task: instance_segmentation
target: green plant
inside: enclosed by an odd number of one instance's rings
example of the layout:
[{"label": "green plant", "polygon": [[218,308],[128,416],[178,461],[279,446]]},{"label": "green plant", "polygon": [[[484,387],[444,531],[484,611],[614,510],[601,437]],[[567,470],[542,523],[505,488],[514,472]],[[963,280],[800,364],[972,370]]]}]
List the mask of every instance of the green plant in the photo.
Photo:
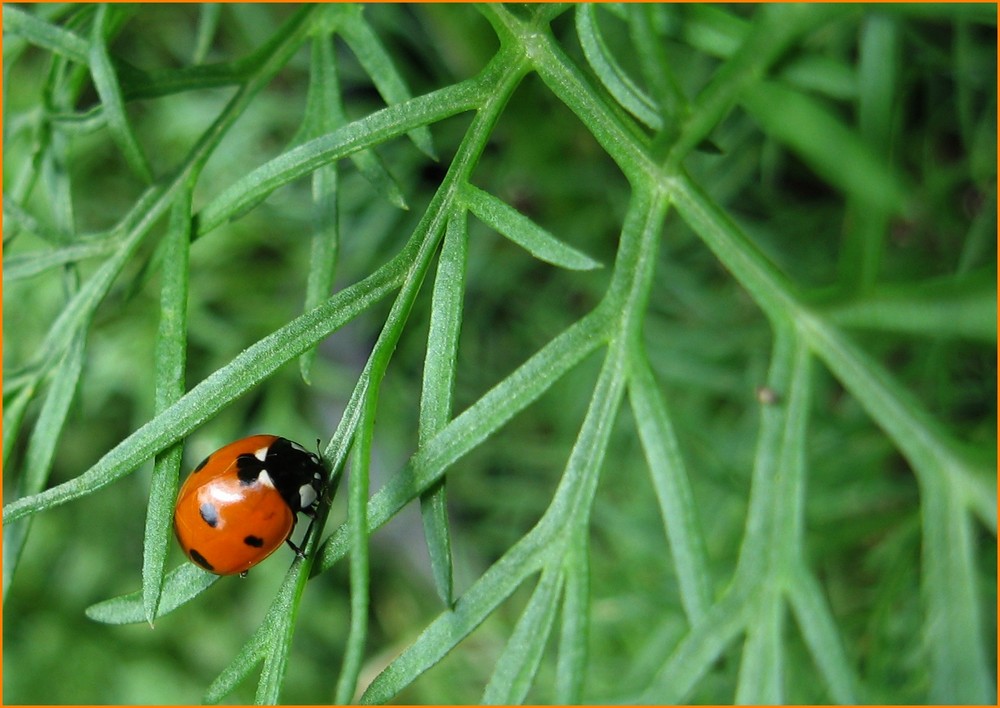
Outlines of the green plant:
[{"label": "green plant", "polygon": [[[4,624],[7,677],[76,666],[62,690],[29,678],[8,687],[9,700],[99,702],[180,701],[199,686],[183,673],[219,670],[206,698],[220,701],[261,665],[255,701],[564,702],[990,702],[995,701],[996,413],[996,136],[995,11],[989,6],[807,5],[728,8],[648,5],[436,6],[4,7],[5,97]],[[292,437],[323,426],[333,400],[346,400],[324,452],[345,485],[329,514],[345,521],[313,539],[274,590],[256,582],[204,593],[217,579],[184,562],[167,573],[172,508],[185,438],[211,429],[218,444],[260,428]],[[92,625],[151,652],[149,661],[66,661],[91,641],[44,603],[54,596],[134,590],[142,535],[141,590],[89,606],[87,616],[107,624],[156,623],[155,634]],[[419,502],[428,560],[380,550],[376,531]],[[144,534],[136,524],[146,485],[134,474],[153,460]],[[356,367],[343,351],[316,352],[326,342],[369,353]],[[126,556],[109,575],[95,546]],[[121,678],[92,691],[107,665]],[[80,591],[81,576],[105,582]],[[442,174],[427,168],[440,150]]]}]

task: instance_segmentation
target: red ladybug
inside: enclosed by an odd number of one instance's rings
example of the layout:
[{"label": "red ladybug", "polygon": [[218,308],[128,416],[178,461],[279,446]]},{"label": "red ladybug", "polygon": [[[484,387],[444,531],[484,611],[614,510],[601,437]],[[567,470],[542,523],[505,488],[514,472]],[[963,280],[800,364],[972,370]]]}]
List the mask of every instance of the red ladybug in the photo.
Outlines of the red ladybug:
[{"label": "red ladybug", "polygon": [[175,508],[174,527],[180,546],[192,561],[206,570],[219,575],[243,574],[286,542],[298,553],[302,552],[290,539],[299,511],[314,517],[317,502],[326,482],[327,472],[319,457],[291,440],[271,435],[254,435],[228,444],[207,457],[190,475],[180,490]]}]

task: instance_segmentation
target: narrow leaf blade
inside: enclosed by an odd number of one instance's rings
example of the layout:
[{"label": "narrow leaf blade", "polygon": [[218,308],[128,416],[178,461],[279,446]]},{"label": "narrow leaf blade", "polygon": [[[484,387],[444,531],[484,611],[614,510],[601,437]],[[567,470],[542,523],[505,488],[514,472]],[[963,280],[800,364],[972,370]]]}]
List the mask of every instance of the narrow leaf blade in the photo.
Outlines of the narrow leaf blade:
[{"label": "narrow leaf blade", "polygon": [[560,267],[572,270],[590,270],[601,267],[601,264],[580,251],[564,243],[503,201],[476,187],[468,184],[463,188],[463,197],[468,208],[482,222],[541,260]]}]

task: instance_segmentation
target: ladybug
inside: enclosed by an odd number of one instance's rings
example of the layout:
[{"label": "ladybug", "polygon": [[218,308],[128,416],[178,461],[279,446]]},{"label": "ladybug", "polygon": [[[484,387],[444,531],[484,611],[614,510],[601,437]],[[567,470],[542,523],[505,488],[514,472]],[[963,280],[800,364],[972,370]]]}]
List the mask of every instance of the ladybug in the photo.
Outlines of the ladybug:
[{"label": "ladybug", "polygon": [[230,443],[210,455],[194,469],[179,492],[174,515],[174,530],[181,547],[190,560],[206,570],[219,575],[244,574],[286,542],[301,556],[301,549],[290,540],[300,511],[313,518],[318,500],[325,488],[327,471],[319,457],[293,441],[273,435],[254,435]]}]

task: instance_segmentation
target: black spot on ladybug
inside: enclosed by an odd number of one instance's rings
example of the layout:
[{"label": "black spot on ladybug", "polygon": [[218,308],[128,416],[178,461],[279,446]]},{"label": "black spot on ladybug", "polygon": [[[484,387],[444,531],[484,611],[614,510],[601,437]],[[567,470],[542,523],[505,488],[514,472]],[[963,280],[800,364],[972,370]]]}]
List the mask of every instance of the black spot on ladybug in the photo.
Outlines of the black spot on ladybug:
[{"label": "black spot on ladybug", "polygon": [[203,502],[199,508],[199,513],[203,521],[209,526],[213,528],[217,527],[219,519],[218,509],[212,504],[208,502]]},{"label": "black spot on ladybug", "polygon": [[190,558],[205,569],[211,571],[215,569],[197,550],[192,548],[189,552]]},{"label": "black spot on ladybug", "polygon": [[199,472],[210,460],[211,456],[208,456],[200,462],[197,466],[193,471],[192,474]]},{"label": "black spot on ladybug", "polygon": [[237,476],[242,484],[248,486],[257,483],[259,475],[262,470],[262,464],[253,454],[243,454],[238,457],[236,461],[237,471]]},{"label": "black spot on ladybug", "polygon": [[259,548],[263,546],[264,540],[259,537],[250,535],[245,537],[243,541],[245,544],[252,547]]}]

